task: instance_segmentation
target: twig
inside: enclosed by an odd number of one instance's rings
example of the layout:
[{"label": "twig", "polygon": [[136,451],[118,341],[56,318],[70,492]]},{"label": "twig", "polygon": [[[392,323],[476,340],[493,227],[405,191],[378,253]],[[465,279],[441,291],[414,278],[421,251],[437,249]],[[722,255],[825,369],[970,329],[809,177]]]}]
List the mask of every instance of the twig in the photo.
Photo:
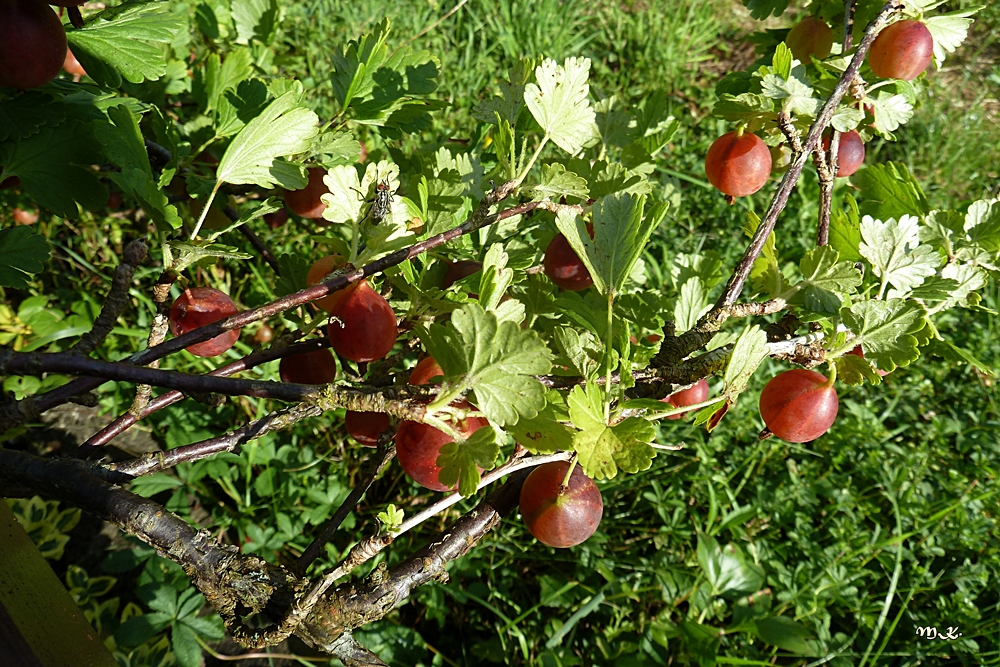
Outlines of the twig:
[{"label": "twig", "polygon": [[159,144],[148,139],[143,139],[148,153],[158,161],[164,164],[169,163],[173,158],[172,153],[166,148]]},{"label": "twig", "polygon": [[145,239],[136,239],[129,243],[124,250],[122,263],[117,266],[112,277],[112,284],[101,311],[90,331],[84,334],[76,344],[70,348],[70,352],[86,356],[98,347],[110,333],[129,303],[129,290],[135,270],[146,257],[148,249]]},{"label": "twig", "polygon": [[822,132],[829,123],[840,101],[853,82],[873,41],[891,15],[902,7],[902,0],[890,0],[869,25],[851,61],[812,125],[803,146],[803,153],[793,160],[788,170],[784,175],[765,215],[740,261],[716,304],[716,309],[736,302],[755,262],[762,251],[769,234],[773,231],[778,216],[785,206],[793,188],[800,176],[806,160],[819,143]]},{"label": "twig", "polygon": [[[161,273],[153,289],[153,301],[155,308],[153,320],[147,340],[147,349],[160,344],[165,338],[169,323],[169,312],[170,308],[169,295],[172,284],[177,280],[177,274],[172,270],[168,270]],[[134,416],[140,415],[147,405],[150,399],[152,387],[147,384],[139,384],[136,389],[135,397],[128,413]],[[153,368],[159,368],[159,360],[155,360],[148,365]]]},{"label": "twig", "polygon": [[322,411],[317,405],[303,404],[291,408],[275,411],[226,434],[164,452],[154,452],[133,460],[120,463],[112,463],[105,465],[107,469],[133,476],[143,476],[171,468],[183,462],[191,462],[203,459],[222,452],[233,452],[246,443],[261,437],[269,432],[286,428],[304,419],[320,415]]},{"label": "twig", "polygon": [[80,10],[78,6],[67,6],[67,14],[71,24],[74,28],[79,29],[84,28],[84,21]]},{"label": "twig", "polygon": [[389,667],[373,653],[358,642],[350,632],[345,632],[331,647],[331,653],[342,661],[346,667]]},{"label": "twig", "polygon": [[843,54],[851,49],[853,38],[853,31],[856,8],[856,0],[845,0],[845,13],[843,39]]},{"label": "twig", "polygon": [[[80,457],[84,457],[111,441],[140,420],[155,412],[168,406],[184,398],[184,392],[170,390],[136,411],[134,403],[132,409],[120,416],[100,431],[92,436],[81,446],[76,455]],[[267,362],[286,356],[311,352],[329,347],[329,339],[324,337],[282,347],[274,346],[266,350],[254,352],[241,359],[212,371],[207,375],[219,377],[227,377],[239,372],[250,369]]]},{"label": "twig", "polygon": [[303,575],[313,561],[320,556],[325,546],[342,523],[359,502],[374,481],[395,456],[395,446],[387,442],[379,447],[367,461],[360,474],[360,478],[348,496],[341,504],[300,557],[289,568],[299,576]]},{"label": "twig", "polygon": [[[215,337],[225,332],[280,313],[325,296],[370,276],[374,275],[454,239],[499,221],[539,208],[550,210],[565,208],[581,210],[578,206],[562,206],[545,201],[528,202],[489,216],[488,211],[494,205],[511,194],[515,188],[514,182],[508,182],[487,193],[476,210],[465,223],[440,234],[381,258],[355,271],[266,304],[194,330],[130,356],[127,361],[132,364],[145,365],[186,347]],[[12,402],[0,403],[0,431],[32,419],[52,408],[68,401],[74,396],[93,390],[103,383],[102,378],[82,377],[42,395]]]}]

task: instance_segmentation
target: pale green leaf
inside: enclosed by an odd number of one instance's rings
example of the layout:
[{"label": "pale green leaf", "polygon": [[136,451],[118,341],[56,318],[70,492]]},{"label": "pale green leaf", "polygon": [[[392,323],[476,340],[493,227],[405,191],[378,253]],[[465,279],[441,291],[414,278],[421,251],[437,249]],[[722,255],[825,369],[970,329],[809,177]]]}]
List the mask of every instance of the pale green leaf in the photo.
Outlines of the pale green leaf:
[{"label": "pale green leaf", "polygon": [[442,446],[436,462],[441,468],[438,477],[440,483],[450,488],[457,483],[459,492],[464,498],[474,494],[481,479],[479,468],[492,470],[500,450],[494,429],[487,426],[478,429],[467,440],[448,443]]},{"label": "pale green leaf", "polygon": [[641,418],[629,418],[609,428],[604,418],[604,403],[603,390],[593,384],[588,384],[586,389],[575,386],[568,399],[569,412],[572,423],[581,430],[574,435],[574,448],[578,454],[578,460],[587,475],[595,479],[614,478],[619,469],[632,473],[647,469],[656,451],[649,445],[655,438],[655,429],[651,421]]},{"label": "pale green leaf", "polygon": [[744,391],[752,375],[768,356],[766,334],[756,325],[752,325],[745,328],[734,345],[724,376],[726,388],[725,393],[733,398]]},{"label": "pale green leaf", "polygon": [[875,364],[877,368],[890,372],[898,366],[908,365],[919,356],[917,335],[926,325],[927,310],[919,302],[900,299],[890,299],[886,301],[873,300],[860,302],[847,309],[841,311],[843,322],[857,337],[851,341],[852,346],[862,345],[867,359]]},{"label": "pale green leaf", "polygon": [[921,189],[903,164],[889,163],[871,165],[857,172],[852,178],[853,182],[861,190],[860,205],[860,213],[882,220],[900,217],[904,215],[924,215],[931,210]]},{"label": "pale green leaf", "polygon": [[893,94],[886,91],[878,91],[875,96],[866,98],[863,102],[872,108],[872,112],[874,116],[874,128],[880,135],[887,136],[913,117],[913,107],[904,95],[898,94]]},{"label": "pale green leaf", "polygon": [[960,10],[925,18],[923,22],[930,32],[933,39],[933,53],[936,67],[940,68],[943,64],[948,53],[952,53],[963,43],[967,36],[968,30],[974,20],[970,17],[982,7],[977,7],[972,9]]},{"label": "pale green leaf", "polygon": [[586,58],[567,58],[563,66],[548,58],[535,69],[537,84],[527,84],[524,93],[525,104],[548,137],[558,146],[571,155],[578,153],[596,134],[595,113],[590,104],[588,80],[591,61]]},{"label": "pale green leaf", "polygon": [[923,282],[926,277],[934,275],[941,261],[939,255],[929,246],[919,244],[919,221],[915,216],[905,215],[897,221],[891,218],[886,223],[866,215],[862,220],[861,227],[862,243],[859,248],[861,255],[872,264],[875,274],[882,279],[883,285],[891,284],[899,295],[904,295]]}]

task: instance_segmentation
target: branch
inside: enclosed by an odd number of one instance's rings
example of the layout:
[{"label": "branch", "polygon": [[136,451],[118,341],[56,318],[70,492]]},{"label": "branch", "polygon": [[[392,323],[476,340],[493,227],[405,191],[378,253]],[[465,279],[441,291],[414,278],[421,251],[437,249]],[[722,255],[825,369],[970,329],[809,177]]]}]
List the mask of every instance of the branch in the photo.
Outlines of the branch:
[{"label": "branch", "polygon": [[785,206],[793,188],[800,176],[808,156],[818,146],[822,132],[830,122],[839,103],[855,79],[872,43],[891,15],[902,7],[902,0],[890,0],[869,25],[852,59],[811,127],[803,146],[803,152],[794,159],[788,170],[784,175],[765,215],[744,254],[733,273],[723,293],[716,304],[716,308],[732,305],[738,298],[756,260],[761,253],[769,235],[773,230],[778,216]]},{"label": "branch", "polygon": [[387,443],[380,444],[378,450],[369,458],[361,472],[359,481],[311,543],[297,560],[291,565],[291,569],[299,575],[303,575],[313,561],[321,555],[325,546],[342,523],[359,502],[374,481],[395,456],[395,446]]},{"label": "branch", "polygon": [[129,304],[129,290],[135,270],[146,257],[148,249],[145,239],[136,239],[129,243],[124,250],[122,263],[117,266],[112,277],[112,284],[101,311],[90,331],[81,336],[80,340],[70,348],[69,352],[86,356],[99,346],[111,332],[119,318]]},{"label": "branch", "polygon": [[306,418],[317,416],[323,412],[319,407],[308,403],[273,412],[240,428],[219,436],[164,452],[154,452],[129,461],[107,464],[105,468],[132,476],[143,476],[164,470],[185,462],[191,462],[207,458],[221,452],[235,452],[244,444],[259,438],[272,431],[287,428]]},{"label": "branch", "polygon": [[[176,390],[170,390],[138,410],[134,407],[121,415],[107,426],[84,442],[77,454],[78,457],[84,457],[112,440],[140,420],[155,412],[183,399],[186,394]],[[329,346],[329,340],[324,337],[282,347],[275,345],[266,350],[254,352],[238,360],[212,371],[208,375],[218,377],[226,377],[282,357],[324,349]]]},{"label": "branch", "polygon": [[296,630],[296,634],[314,648],[331,652],[335,643],[345,632],[381,618],[408,597],[413,588],[434,579],[446,576],[445,565],[468,552],[517,505],[521,486],[528,473],[522,470],[488,496],[474,509],[457,520],[443,531],[440,538],[395,567],[369,578],[363,585],[343,584],[325,595],[313,611]]},{"label": "branch", "polygon": [[[160,344],[165,338],[169,323],[169,312],[170,308],[169,295],[171,287],[177,278],[177,274],[171,270],[162,272],[153,288],[153,302],[156,308],[147,341],[147,348]],[[146,384],[139,384],[136,389],[135,397],[129,411],[130,415],[139,415],[149,403],[152,387]],[[149,366],[153,368],[159,368],[159,360],[155,360]]]},{"label": "branch", "polygon": [[[476,210],[464,224],[381,258],[355,271],[247,311],[199,328],[130,356],[126,361],[131,364],[145,365],[186,347],[212,338],[232,329],[239,328],[323,297],[370,276],[374,275],[454,239],[499,221],[540,208],[554,211],[566,207],[546,201],[526,203],[489,215],[489,208],[509,196],[516,187],[511,181],[487,193]],[[0,405],[0,431],[36,417],[45,411],[70,400],[73,396],[93,390],[103,383],[101,378],[83,377],[37,397],[31,397],[10,405]],[[581,207],[567,207],[577,210]]]}]

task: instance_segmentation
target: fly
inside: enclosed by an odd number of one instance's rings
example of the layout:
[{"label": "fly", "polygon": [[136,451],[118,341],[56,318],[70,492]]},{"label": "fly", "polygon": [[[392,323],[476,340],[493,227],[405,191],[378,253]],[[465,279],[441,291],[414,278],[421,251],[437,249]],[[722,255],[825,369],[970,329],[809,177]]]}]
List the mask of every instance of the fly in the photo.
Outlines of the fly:
[{"label": "fly", "polygon": [[[376,189],[374,197],[371,199],[362,201],[370,204],[368,211],[362,221],[370,217],[373,224],[377,225],[389,214],[394,197],[388,178],[376,182]],[[363,200],[363,194],[355,189],[355,190]]]}]

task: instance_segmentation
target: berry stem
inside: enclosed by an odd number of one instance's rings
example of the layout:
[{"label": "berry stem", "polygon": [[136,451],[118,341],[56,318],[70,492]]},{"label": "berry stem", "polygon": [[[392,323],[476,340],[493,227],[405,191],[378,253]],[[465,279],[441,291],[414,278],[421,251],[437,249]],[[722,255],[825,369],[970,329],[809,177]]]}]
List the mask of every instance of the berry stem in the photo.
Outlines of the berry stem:
[{"label": "berry stem", "polygon": [[578,460],[576,453],[574,453],[570,459],[568,469],[560,486],[559,491],[560,496],[564,494],[568,488],[570,481]]}]

